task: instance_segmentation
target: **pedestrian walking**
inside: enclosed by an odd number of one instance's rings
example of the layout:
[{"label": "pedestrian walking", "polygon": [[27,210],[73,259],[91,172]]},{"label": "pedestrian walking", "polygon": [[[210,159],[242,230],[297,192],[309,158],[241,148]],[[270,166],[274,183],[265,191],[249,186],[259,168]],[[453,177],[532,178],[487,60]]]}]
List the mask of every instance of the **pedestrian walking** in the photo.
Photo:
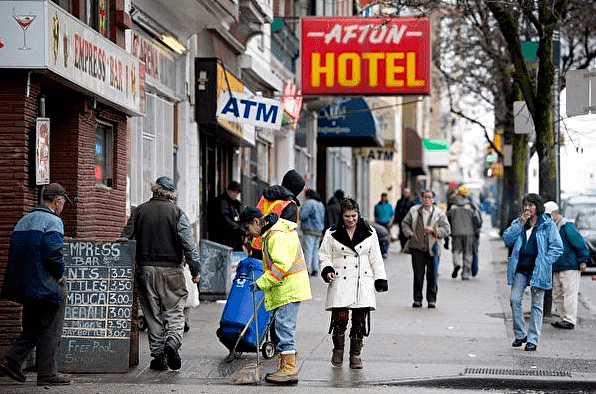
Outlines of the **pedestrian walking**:
[{"label": "pedestrian walking", "polygon": [[193,283],[197,283],[200,278],[199,252],[193,239],[190,223],[186,215],[175,203],[178,194],[173,180],[166,176],[161,176],[155,182],[151,182],[152,198],[134,209],[122,237],[136,240],[136,260],[138,267],[138,277],[140,302],[148,328],[149,348],[153,359],[150,363],[150,368],[155,370],[180,369],[181,363],[179,352],[182,342],[185,323],[184,309],[188,296],[183,267],[183,262],[185,258],[190,269]]},{"label": "pedestrian walking", "polygon": [[544,204],[546,214],[550,214],[556,225],[563,243],[563,253],[555,262],[553,266],[553,283],[552,298],[555,309],[555,313],[562,319],[551,323],[553,327],[564,329],[574,329],[577,322],[577,318],[578,298],[581,272],[586,270],[586,263],[589,259],[589,250],[584,239],[577,229],[574,224],[561,216],[558,205],[554,201],[550,201]]},{"label": "pedestrian walking", "polygon": [[325,208],[317,192],[311,189],[307,189],[305,193],[306,200],[300,209],[300,226],[302,237],[303,250],[305,254],[307,268],[311,276],[316,276],[318,272],[318,251],[324,228]]},{"label": "pedestrian walking", "polygon": [[[552,268],[554,263],[563,252],[563,244],[557,228],[550,216],[545,214],[543,200],[539,195],[531,193],[525,196],[522,202],[523,212],[504,232],[502,237],[506,245],[512,247],[512,252],[509,260],[507,276],[508,283],[511,287],[511,307],[512,311],[514,339],[512,346],[519,347],[526,342],[525,351],[536,351],[542,330],[544,293],[552,288]],[[526,329],[522,308],[524,292],[527,286],[531,286],[531,316],[528,329]]]},{"label": "pedestrian walking", "polygon": [[434,192],[426,189],[422,194],[422,205],[417,205],[411,208],[402,223],[404,235],[409,239],[403,251],[412,255],[412,267],[414,275],[413,288],[413,295],[414,301],[411,307],[418,308],[422,306],[424,281],[426,275],[426,298],[429,308],[436,308],[438,287],[435,272],[435,255],[442,253],[438,243],[441,239],[449,236],[451,229],[446,215],[437,207],[433,205],[435,196]]},{"label": "pedestrian walking", "polygon": [[467,197],[469,193],[469,189],[465,186],[459,186],[457,195],[447,213],[447,217],[451,227],[453,266],[452,278],[456,278],[460,269],[462,269],[461,276],[462,280],[468,280],[472,275],[472,260],[476,229],[481,225],[481,219],[479,210]]},{"label": "pedestrian walking", "polygon": [[243,233],[238,222],[239,214],[242,209],[242,205],[239,199],[241,188],[241,184],[236,181],[231,181],[228,185],[226,191],[217,197],[210,206],[207,213],[209,217],[208,229],[210,240],[231,247],[236,251],[242,251],[242,239]]},{"label": "pedestrian walking", "polygon": [[296,325],[301,302],[311,298],[310,282],[297,232],[297,224],[288,220],[278,217],[274,212],[264,216],[258,208],[248,207],[240,214],[240,223],[244,225],[248,237],[262,236],[262,252],[265,271],[256,281],[253,291],[263,290],[265,294],[265,310],[272,312],[274,321],[273,325],[276,339],[276,349],[279,359],[278,370],[272,373],[267,374],[265,378],[267,382],[278,384],[294,384],[298,382],[297,355],[295,341]]},{"label": "pedestrian walking", "polygon": [[390,228],[393,224],[398,226],[398,238],[400,243],[401,249],[402,253],[408,238],[404,236],[402,229],[402,222],[405,217],[409,211],[411,207],[415,205],[412,197],[411,196],[411,189],[405,188],[400,199],[397,202],[395,206],[395,214],[391,223]]},{"label": "pedestrian walking", "polygon": [[[381,200],[376,204],[374,208],[374,212],[375,222],[380,225],[384,227],[389,233],[391,219],[392,219],[394,215],[394,211],[392,206],[389,202],[387,197],[387,193],[381,193]],[[389,242],[388,238],[380,241],[381,247],[381,253],[383,258],[386,258],[387,256],[389,246]]]},{"label": "pedestrian walking", "polygon": [[60,215],[63,211],[65,202],[70,200],[65,189],[59,183],[52,183],[45,187],[42,195],[43,203],[19,220],[14,229],[9,242],[8,260],[1,293],[2,298],[22,304],[22,332],[0,362],[0,370],[15,381],[25,382],[26,378],[21,369],[21,365],[35,347],[38,346],[37,361],[37,386],[69,385],[71,381],[70,376],[57,372],[58,351],[60,347],[67,294],[64,272],[63,247],[64,225]]},{"label": "pedestrian walking", "polygon": [[333,348],[331,363],[335,366],[341,366],[343,362],[345,335],[351,312],[350,347],[350,369],[362,369],[361,351],[363,346],[363,338],[369,335],[370,319],[370,311],[377,309],[375,292],[385,292],[389,289],[383,261],[376,232],[360,215],[359,206],[355,200],[348,197],[341,201],[341,219],[337,224],[326,231],[319,252],[319,266],[323,279],[328,285],[325,309],[331,312],[331,322],[329,330],[332,334]]},{"label": "pedestrian walking", "polygon": [[[481,229],[483,224],[482,215],[481,211],[479,207],[475,205],[472,205],[479,211],[477,218],[478,222],[474,221],[474,239],[472,255],[471,273],[474,278],[478,272],[479,254],[479,242],[481,233]],[[472,204],[473,203],[472,196],[468,194],[468,198]]]},{"label": "pedestrian walking", "polygon": [[334,194],[328,201],[326,207],[325,226],[325,230],[337,224],[340,219],[341,215],[341,209],[340,204],[344,197],[344,193],[341,189],[337,189]]}]

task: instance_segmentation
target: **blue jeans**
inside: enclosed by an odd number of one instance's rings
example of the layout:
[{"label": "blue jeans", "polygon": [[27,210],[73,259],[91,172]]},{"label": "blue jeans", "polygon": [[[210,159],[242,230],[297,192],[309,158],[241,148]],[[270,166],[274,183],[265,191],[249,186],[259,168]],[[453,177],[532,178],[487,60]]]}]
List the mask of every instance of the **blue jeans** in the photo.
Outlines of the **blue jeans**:
[{"label": "blue jeans", "polygon": [[542,329],[543,315],[543,304],[545,291],[531,286],[531,315],[529,327],[529,334],[526,334],[525,322],[522,309],[524,292],[526,287],[529,286],[530,278],[520,273],[515,273],[514,280],[511,290],[511,298],[510,302],[512,310],[513,324],[514,335],[516,339],[524,339],[527,335],[529,343],[538,344]]},{"label": "blue jeans", "polygon": [[274,310],[274,328],[277,341],[276,346],[276,350],[279,352],[295,350],[295,338],[296,326],[300,302],[293,302],[281,306]]},{"label": "blue jeans", "polygon": [[309,273],[318,272],[318,252],[320,239],[321,237],[314,235],[307,234],[303,234],[303,249],[305,257],[307,269]]},{"label": "blue jeans", "polygon": [[479,242],[479,238],[475,238],[473,246],[472,262],[471,266],[471,270],[472,276],[476,276],[478,272],[478,265],[479,257],[478,259]]}]

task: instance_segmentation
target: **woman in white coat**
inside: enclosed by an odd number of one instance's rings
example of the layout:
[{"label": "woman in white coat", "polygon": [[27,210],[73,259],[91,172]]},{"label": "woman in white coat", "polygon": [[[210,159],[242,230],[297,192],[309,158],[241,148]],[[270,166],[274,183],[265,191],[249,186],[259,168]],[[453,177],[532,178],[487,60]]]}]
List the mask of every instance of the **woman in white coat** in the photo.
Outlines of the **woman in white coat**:
[{"label": "woman in white coat", "polygon": [[[368,336],[370,325],[370,311],[376,309],[376,300],[375,291],[386,292],[388,287],[384,265],[376,232],[369,224],[360,217],[359,206],[354,199],[348,197],[341,201],[341,217],[337,224],[325,232],[319,251],[319,270],[324,281],[329,283],[325,309],[331,312],[331,322],[329,333],[331,333],[334,347],[331,362],[334,366],[342,366],[343,360],[345,334],[349,320],[349,310],[353,311],[350,334],[350,368],[362,369],[362,362],[360,356],[364,336]],[[366,320],[368,315],[369,322],[367,327]]]}]

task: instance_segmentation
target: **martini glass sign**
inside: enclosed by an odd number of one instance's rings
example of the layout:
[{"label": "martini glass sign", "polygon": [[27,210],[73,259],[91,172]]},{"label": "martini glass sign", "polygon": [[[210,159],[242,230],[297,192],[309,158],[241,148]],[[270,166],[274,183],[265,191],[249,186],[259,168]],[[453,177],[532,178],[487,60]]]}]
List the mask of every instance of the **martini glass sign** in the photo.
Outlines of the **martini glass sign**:
[{"label": "martini glass sign", "polygon": [[30,50],[31,48],[27,46],[26,30],[31,24],[36,17],[36,15],[34,15],[30,12],[27,14],[15,14],[15,9],[13,6],[13,16],[19,26],[23,29],[24,39],[23,47],[17,49],[24,50]]}]

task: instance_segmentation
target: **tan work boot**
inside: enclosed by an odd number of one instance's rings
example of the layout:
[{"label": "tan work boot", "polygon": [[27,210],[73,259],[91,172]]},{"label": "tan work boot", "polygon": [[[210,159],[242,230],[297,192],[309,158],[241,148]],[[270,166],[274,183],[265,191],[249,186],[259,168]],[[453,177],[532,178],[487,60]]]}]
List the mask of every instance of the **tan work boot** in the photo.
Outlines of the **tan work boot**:
[{"label": "tan work boot", "polygon": [[363,340],[361,339],[351,338],[350,349],[350,368],[355,369],[362,369],[363,367],[362,361],[360,357],[362,346]]},{"label": "tan work boot", "polygon": [[345,341],[345,334],[340,335],[333,335],[332,338],[334,346],[331,361],[332,365],[338,367],[343,365],[343,360]]},{"label": "tan work boot", "polygon": [[296,365],[297,357],[297,353],[294,352],[293,354],[284,354],[283,351],[280,355],[280,366],[279,370],[274,373],[268,374],[266,375],[265,380],[270,383],[281,384],[294,384],[298,383],[298,371]]}]

